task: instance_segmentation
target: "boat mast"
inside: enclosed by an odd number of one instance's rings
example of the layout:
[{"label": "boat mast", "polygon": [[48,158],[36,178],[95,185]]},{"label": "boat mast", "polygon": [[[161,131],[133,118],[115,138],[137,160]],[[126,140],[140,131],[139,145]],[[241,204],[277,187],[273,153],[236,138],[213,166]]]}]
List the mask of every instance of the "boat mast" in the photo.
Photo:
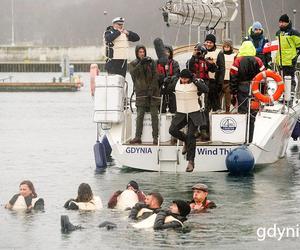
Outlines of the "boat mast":
[{"label": "boat mast", "polygon": [[14,37],[15,39],[14,28],[14,0],[11,0],[11,45],[14,46],[15,46],[15,41]]},{"label": "boat mast", "polygon": [[245,20],[245,1],[243,0],[241,0],[241,24],[242,38],[245,37],[246,33]]}]

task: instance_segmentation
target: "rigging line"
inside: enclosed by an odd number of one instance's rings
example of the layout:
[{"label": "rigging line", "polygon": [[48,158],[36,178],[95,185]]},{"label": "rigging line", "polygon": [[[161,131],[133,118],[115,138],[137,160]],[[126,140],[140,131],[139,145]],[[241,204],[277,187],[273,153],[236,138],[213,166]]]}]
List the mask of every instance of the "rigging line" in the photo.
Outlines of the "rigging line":
[{"label": "rigging line", "polygon": [[179,24],[179,25],[176,36],[174,45],[176,46],[178,41],[179,34],[182,24]]},{"label": "rigging line", "polygon": [[252,4],[251,0],[248,0],[250,7],[252,18],[253,23],[255,20],[253,11]]},{"label": "rigging line", "polygon": [[262,0],[260,0],[260,1],[262,8],[264,18],[267,30],[269,40],[270,38],[271,40],[269,29],[268,23],[266,17],[264,8]]}]

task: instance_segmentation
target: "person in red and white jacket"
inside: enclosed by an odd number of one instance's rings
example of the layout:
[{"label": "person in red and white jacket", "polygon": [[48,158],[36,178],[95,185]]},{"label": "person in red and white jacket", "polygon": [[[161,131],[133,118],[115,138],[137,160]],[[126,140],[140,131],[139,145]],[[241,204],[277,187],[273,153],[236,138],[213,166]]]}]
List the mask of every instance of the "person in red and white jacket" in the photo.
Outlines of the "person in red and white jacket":
[{"label": "person in red and white jacket", "polygon": [[[261,71],[265,70],[265,67],[261,59],[255,56],[257,51],[251,41],[245,41],[241,46],[237,55],[231,68],[230,75],[230,89],[233,96],[232,100],[232,104],[235,105],[235,101],[237,97],[238,103],[238,112],[242,114],[248,113],[248,100],[250,92],[251,84],[252,79]],[[249,142],[252,142],[254,130],[255,119],[257,112],[256,110],[251,110],[250,120],[249,137]]]}]

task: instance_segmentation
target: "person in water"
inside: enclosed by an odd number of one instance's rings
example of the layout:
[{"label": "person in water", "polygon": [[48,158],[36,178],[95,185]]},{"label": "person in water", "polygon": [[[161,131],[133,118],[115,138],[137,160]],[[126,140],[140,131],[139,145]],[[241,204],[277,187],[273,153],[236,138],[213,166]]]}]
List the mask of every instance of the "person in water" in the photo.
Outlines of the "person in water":
[{"label": "person in water", "polygon": [[[134,191],[137,195],[139,203],[140,202],[144,202],[146,198],[146,195],[140,190],[139,189],[138,183],[135,181],[132,180],[127,184],[126,189],[126,190],[130,190]],[[112,208],[111,209],[115,208],[118,202],[118,198],[122,193],[124,191],[119,190],[115,192],[114,193],[110,198],[108,202],[108,208]]]},{"label": "person in water", "polygon": [[157,192],[152,192],[146,196],[145,202],[141,202],[137,203],[136,204],[131,210],[129,217],[130,218],[134,220],[142,220],[147,218],[151,215],[160,211],[162,203],[163,203],[163,198],[161,194]]},{"label": "person in water", "polygon": [[201,212],[207,209],[216,208],[216,204],[212,201],[208,200],[207,195],[208,197],[208,189],[207,185],[199,183],[200,184],[197,184],[192,187],[193,193],[193,198],[190,202],[191,211],[194,213]]},{"label": "person in water", "polygon": [[161,210],[157,215],[154,224],[154,230],[158,230],[172,228],[181,228],[183,227],[183,223],[187,220],[186,216],[190,213],[191,209],[188,203],[182,200],[174,200],[170,206],[169,210],[165,211],[166,210]]},{"label": "person in water", "polygon": [[34,186],[32,182],[28,180],[25,180],[20,183],[19,188],[19,193],[14,195],[10,200],[5,206],[6,209],[19,210],[24,210],[28,211],[35,210],[43,210],[44,208],[44,201],[42,198],[38,198]]},{"label": "person in water", "polygon": [[65,208],[69,210],[83,210],[88,211],[99,210],[99,209],[103,208],[102,202],[99,196],[94,196],[91,188],[89,184],[85,183],[81,183],[78,188],[78,194],[76,199],[69,199],[64,205]]}]

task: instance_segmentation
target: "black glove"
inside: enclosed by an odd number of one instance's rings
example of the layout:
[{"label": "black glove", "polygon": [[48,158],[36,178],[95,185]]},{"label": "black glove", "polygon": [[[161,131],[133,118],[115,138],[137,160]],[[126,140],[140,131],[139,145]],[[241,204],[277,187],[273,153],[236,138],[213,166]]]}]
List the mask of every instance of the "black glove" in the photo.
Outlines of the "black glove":
[{"label": "black glove", "polygon": [[143,57],[145,58],[141,59],[141,64],[143,65],[151,62],[153,60],[149,57]]},{"label": "black glove", "polygon": [[147,206],[145,203],[139,202],[137,203],[136,203],[134,207],[138,209],[139,210],[143,208],[146,208]]},{"label": "black glove", "polygon": [[234,107],[235,106],[237,102],[237,98],[236,95],[232,95],[231,99],[231,103]]}]

